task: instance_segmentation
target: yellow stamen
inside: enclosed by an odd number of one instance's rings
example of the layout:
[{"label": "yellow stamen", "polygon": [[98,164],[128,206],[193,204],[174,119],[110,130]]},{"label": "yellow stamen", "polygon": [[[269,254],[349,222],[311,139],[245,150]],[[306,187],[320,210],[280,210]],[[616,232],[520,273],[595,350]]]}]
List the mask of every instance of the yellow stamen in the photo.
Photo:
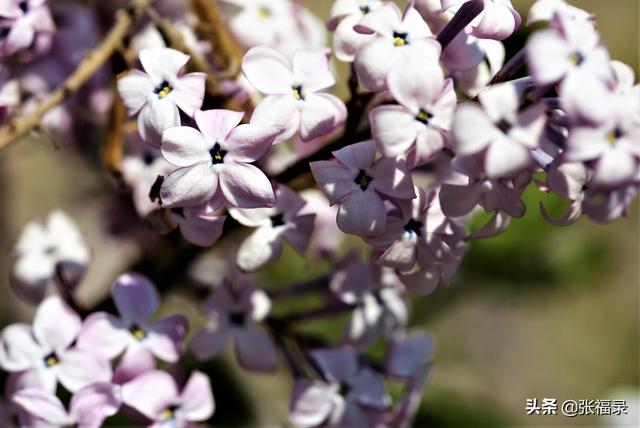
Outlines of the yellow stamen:
[{"label": "yellow stamen", "polygon": [[58,362],[57,358],[53,356],[47,357],[45,363],[47,367],[51,367],[57,364]]},{"label": "yellow stamen", "polygon": [[172,90],[172,88],[168,86],[164,86],[158,94],[159,98],[163,98],[167,96]]},{"label": "yellow stamen", "polygon": [[131,331],[132,336],[138,340],[141,340],[145,338],[146,337],[146,333],[143,329],[139,328],[133,328]]},{"label": "yellow stamen", "polygon": [[406,41],[404,38],[400,37],[395,37],[394,40],[394,45],[397,46],[402,46],[406,45]]},{"label": "yellow stamen", "polygon": [[261,7],[260,7],[258,11],[260,16],[264,18],[267,18],[271,16],[271,10],[268,8],[263,6]]}]

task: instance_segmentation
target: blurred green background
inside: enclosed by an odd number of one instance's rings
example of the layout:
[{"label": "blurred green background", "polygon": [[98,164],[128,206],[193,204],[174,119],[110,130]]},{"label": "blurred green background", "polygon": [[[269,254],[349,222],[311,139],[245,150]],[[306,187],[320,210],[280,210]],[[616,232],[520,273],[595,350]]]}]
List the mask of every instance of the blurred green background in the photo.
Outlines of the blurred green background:
[{"label": "blurred green background", "polygon": [[[609,225],[596,225],[585,219],[566,229],[545,224],[536,207],[542,199],[557,215],[567,203],[547,196],[532,188],[526,194],[528,215],[514,223],[501,237],[474,242],[452,284],[428,297],[413,299],[411,325],[429,330],[435,335],[437,348],[435,366],[415,425],[423,427],[614,426],[614,420],[594,417],[526,416],[525,405],[526,398],[589,399],[611,399],[630,393],[637,402],[639,395],[639,216],[637,202],[628,217]],[[107,236],[101,218],[108,216],[107,203],[113,188],[105,173],[69,152],[56,149],[47,138],[35,136],[13,146],[0,156],[0,272],[0,325],[19,320],[31,320],[32,308],[16,299],[7,282],[10,249],[24,223],[60,207],[77,219],[94,251],[94,262],[80,292],[80,299],[90,303],[107,293],[110,282],[138,256],[138,249],[132,242]],[[214,374],[212,384],[218,404],[214,423],[229,426],[280,426],[286,417],[290,379],[284,369],[276,376],[251,375],[241,372],[228,356],[208,367]],[[596,14],[598,26],[613,58],[627,62],[639,73],[640,2],[636,0],[574,0],[573,4]],[[323,267],[308,266],[288,250],[280,261],[261,277],[266,286],[293,281]],[[197,308],[186,292],[177,292],[166,298],[164,312],[184,311],[198,324]],[[324,20],[328,15],[330,0],[312,0],[308,5]],[[523,17],[533,0],[513,0]],[[343,325],[345,318],[331,323],[312,326],[315,331]]]}]

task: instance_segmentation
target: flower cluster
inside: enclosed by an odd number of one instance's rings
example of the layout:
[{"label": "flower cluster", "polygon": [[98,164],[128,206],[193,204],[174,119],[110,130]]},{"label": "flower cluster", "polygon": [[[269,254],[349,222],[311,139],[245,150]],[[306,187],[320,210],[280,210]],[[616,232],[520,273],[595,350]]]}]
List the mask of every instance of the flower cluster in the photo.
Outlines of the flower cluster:
[{"label": "flower cluster", "polygon": [[[23,129],[22,114],[31,114],[66,141],[87,124],[108,131],[104,160],[126,191],[139,219],[125,219],[143,261],[114,280],[109,299],[88,309],[76,299],[93,254],[78,227],[61,211],[53,211],[45,221],[28,223],[15,244],[11,282],[19,295],[38,305],[32,324],[12,323],[0,333],[0,368],[8,373],[0,417],[23,426],[98,426],[117,413],[136,424],[182,427],[209,421],[215,409],[210,376],[192,366],[222,356],[231,343],[240,368],[265,374],[285,365],[294,377],[288,419],[297,426],[407,426],[412,422],[429,372],[434,346],[430,334],[409,326],[409,299],[428,295],[451,281],[472,241],[506,232],[511,219],[525,216],[524,191],[531,186],[571,201],[567,213],[555,219],[541,203],[541,216],[551,223],[568,226],[583,215],[602,224],[625,215],[640,187],[640,89],[630,66],[611,60],[591,15],[560,0],[537,0],[525,22],[549,22],[534,28],[524,47],[506,62],[503,41],[519,31],[523,21],[509,0],[415,0],[400,9],[395,2],[378,0],[335,0],[326,27],[308,10],[293,0],[193,0],[193,8],[165,0],[118,11],[116,24],[99,51],[84,55],[100,39],[99,20],[105,18],[73,3],[58,7],[43,0],[0,1],[0,57],[12,59],[0,68],[0,138]],[[185,314],[162,316],[162,291],[183,283],[194,259],[205,251],[216,256],[215,278],[202,281],[210,288],[204,300],[192,337]],[[328,271],[290,285],[270,284],[264,272],[279,261],[297,257]],[[344,329],[333,341],[311,335],[298,325],[317,318],[343,315]],[[350,66],[349,100],[338,98],[337,60]],[[310,294],[322,296],[322,306],[288,305],[288,299]],[[473,215],[484,210],[491,217],[483,226],[471,227]],[[395,382],[403,388],[393,400],[389,391]],[[121,200],[114,210],[126,217],[127,207]],[[333,49],[326,48],[327,30],[333,32]],[[103,66],[110,59],[118,81]],[[183,370],[187,353],[197,360]],[[139,26],[140,15],[152,19]],[[170,235],[161,241],[153,232]]]}]

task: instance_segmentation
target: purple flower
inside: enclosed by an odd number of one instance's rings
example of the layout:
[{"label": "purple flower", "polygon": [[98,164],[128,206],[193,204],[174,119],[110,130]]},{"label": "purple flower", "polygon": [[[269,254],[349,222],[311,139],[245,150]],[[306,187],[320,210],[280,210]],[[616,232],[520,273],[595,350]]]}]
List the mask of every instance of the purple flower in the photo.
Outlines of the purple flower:
[{"label": "purple flower", "polygon": [[472,155],[481,153],[484,159],[484,170],[489,178],[500,178],[512,176],[525,169],[531,164],[531,150],[537,147],[546,123],[545,106],[537,103],[520,111],[520,104],[529,83],[526,79],[492,86],[479,94],[481,107],[473,103],[464,103],[459,106],[454,116],[453,132],[457,153],[462,156]]},{"label": "purple flower", "polygon": [[370,114],[373,138],[378,144],[378,148],[383,156],[400,156],[412,150],[413,164],[420,164],[430,160],[447,145],[457,99],[451,79],[444,80],[441,68],[436,64],[421,60],[407,61],[403,67],[398,67],[390,72],[387,79],[389,90],[393,96],[400,104],[376,107]]},{"label": "purple flower", "polygon": [[327,51],[300,51],[295,54],[291,62],[277,51],[269,48],[257,47],[248,51],[243,58],[242,69],[245,76],[257,90],[268,96],[258,104],[252,116],[252,122],[259,124],[278,124],[283,126],[284,132],[278,137],[278,141],[283,141],[293,137],[299,130],[302,141],[306,142],[327,134],[339,127],[345,120],[347,115],[346,108],[341,100],[333,95],[321,91],[334,85],[335,79],[330,70]]},{"label": "purple flower", "polygon": [[365,88],[372,91],[383,91],[387,85],[386,78],[390,71],[397,66],[403,66],[408,57],[422,58],[437,65],[441,51],[440,46],[435,40],[428,26],[417,11],[409,4],[403,14],[395,3],[388,3],[374,11],[364,16],[355,28],[359,33],[376,35],[359,49],[354,61],[355,68],[360,84]]},{"label": "purple flower", "polygon": [[246,226],[257,229],[243,241],[238,250],[237,259],[238,266],[246,272],[255,272],[272,263],[280,256],[285,241],[291,245],[300,255],[304,255],[313,231],[315,215],[300,213],[306,202],[296,193],[282,184],[277,184],[275,206],[271,208],[251,209],[252,210],[231,208],[228,213],[236,220]]},{"label": "purple flower", "polygon": [[82,327],[82,322],[79,316],[57,296],[51,296],[44,300],[37,309],[32,327],[25,324],[12,324],[2,331],[0,347],[0,366],[5,370],[11,372],[20,372],[21,376],[29,377],[32,383],[49,392],[54,392],[58,381],[69,391],[74,392],[92,383],[110,381],[112,374],[111,368],[108,362],[84,350],[71,347]]},{"label": "purple flower", "polygon": [[416,331],[411,333],[398,333],[391,340],[386,358],[386,370],[389,375],[395,378],[404,379],[410,379],[415,377],[419,377],[421,373],[427,369],[427,364],[431,362],[434,352],[433,337],[424,331]]},{"label": "purple flower", "polygon": [[22,412],[19,412],[21,424],[27,426],[63,427],[72,426],[83,428],[100,428],[106,418],[117,413],[121,405],[120,387],[107,383],[95,383],[77,391],[72,397],[67,411],[61,401],[52,392],[34,388],[28,388],[20,390],[12,396],[12,400]]},{"label": "purple flower", "polygon": [[387,338],[391,337],[394,332],[406,325],[408,316],[406,304],[399,291],[399,284],[398,279],[391,269],[368,265],[363,262],[359,257],[355,257],[343,267],[336,271],[331,280],[329,286],[331,290],[342,302],[355,306],[348,325],[343,335],[345,343],[361,348],[365,348],[371,345],[381,336]]},{"label": "purple flower", "polygon": [[164,361],[175,362],[179,360],[184,338],[187,330],[187,320],[181,315],[175,315],[156,321],[150,321],[151,316],[158,310],[160,303],[160,297],[155,287],[148,279],[141,275],[133,273],[127,273],[117,278],[112,289],[112,295],[120,317],[103,312],[97,312],[92,314],[86,319],[78,338],[77,347],[106,359],[113,359],[128,348],[137,349],[142,348]]},{"label": "purple flower", "polygon": [[0,5],[0,32],[2,36],[0,40],[0,57],[5,57],[26,49],[31,48],[38,54],[47,51],[51,46],[55,25],[46,0],[5,0]]},{"label": "purple flower", "polygon": [[628,184],[633,181],[637,173],[640,156],[640,126],[637,95],[630,91],[627,95],[615,95],[615,100],[602,123],[596,127],[585,125],[578,125],[570,129],[564,154],[567,161],[596,161],[594,169],[593,184],[598,186],[613,187]]},{"label": "purple flower", "polygon": [[179,168],[164,179],[160,194],[163,205],[168,207],[183,206],[197,206],[207,203],[216,209],[224,202],[230,205],[245,208],[255,208],[274,205],[274,196],[272,187],[268,179],[260,169],[251,164],[264,155],[281,129],[276,126],[263,126],[251,123],[239,125],[244,113],[227,110],[209,110],[196,112],[195,119],[199,129],[184,126],[170,129],[163,134],[162,153],[166,160]]},{"label": "purple flower", "polygon": [[186,428],[199,426],[195,422],[207,421],[213,414],[216,409],[209,379],[204,373],[197,371],[193,372],[184,387],[180,390],[174,378],[168,373],[156,370],[144,374],[127,383],[122,386],[122,394],[123,402],[136,410],[153,422],[150,426],[159,428],[182,427]]},{"label": "purple flower", "polygon": [[76,285],[83,274],[90,259],[90,252],[78,228],[67,215],[61,211],[54,211],[48,215],[46,223],[36,222],[30,222],[24,228],[15,246],[14,252],[15,262],[11,278],[17,290],[30,300],[36,302],[41,301],[47,291],[48,286],[56,281],[57,270],[63,273],[67,282]]},{"label": "purple flower", "polygon": [[145,49],[140,52],[140,61],[145,72],[138,70],[132,70],[123,77],[118,80],[118,89],[129,115],[138,115],[138,130],[144,141],[157,146],[164,130],[180,125],[179,109],[192,118],[201,106],[204,96],[206,75],[202,73],[181,74],[180,71],[188,61],[190,57],[176,50],[167,48]]},{"label": "purple flower", "polygon": [[606,116],[612,104],[607,96],[609,92],[608,87],[613,80],[607,49],[600,42],[600,37],[591,22],[575,20],[565,13],[557,12],[550,22],[550,29],[537,32],[532,35],[527,44],[527,63],[534,80],[540,85],[550,85],[561,81],[559,92],[563,109],[574,118],[584,118],[590,121],[599,121]]},{"label": "purple flower", "polygon": [[[521,17],[513,7],[511,0],[482,0],[484,4],[484,10],[470,23],[467,31],[472,35],[481,38],[500,40],[504,40],[516,31],[521,23]],[[461,5],[471,0],[442,0],[442,9],[446,11],[457,11]]]},{"label": "purple flower", "polygon": [[388,266],[403,272],[410,272],[417,266],[422,269],[428,269],[458,263],[462,256],[465,246],[463,242],[464,234],[462,227],[444,215],[440,206],[437,191],[431,191],[427,194],[424,190],[416,188],[417,198],[402,205],[399,214],[391,215],[388,219],[387,230],[383,235],[367,239],[371,244],[379,248],[382,252],[377,262],[384,266]]},{"label": "purple flower", "polygon": [[373,420],[378,414],[389,406],[390,400],[379,377],[369,368],[359,364],[356,352],[350,347],[329,349],[320,349],[312,351],[310,356],[319,369],[324,379],[322,382],[304,378],[298,380],[295,385],[292,394],[289,417],[290,421],[300,427],[323,426],[372,426]]},{"label": "purple flower", "polygon": [[371,36],[356,32],[354,28],[364,16],[376,10],[385,4],[380,0],[336,0],[332,6],[330,18],[326,25],[330,30],[334,32],[333,41],[333,48],[338,59],[342,61],[349,62],[353,61],[357,52],[362,45],[366,43]]},{"label": "purple flower", "polygon": [[316,181],[329,200],[330,204],[340,204],[336,221],[342,231],[363,236],[379,235],[385,231],[386,213],[383,197],[404,200],[415,198],[411,177],[406,168],[405,161],[400,158],[382,158],[376,161],[376,143],[370,140],[347,146],[333,153],[337,161],[320,161],[309,163]]},{"label": "purple flower", "polygon": [[196,333],[190,345],[193,352],[197,358],[204,360],[216,357],[224,350],[229,340],[233,337],[236,357],[243,368],[253,371],[272,371],[276,369],[278,364],[278,357],[275,345],[270,337],[258,324],[269,314],[271,303],[266,293],[258,288],[245,277],[241,277],[234,283],[226,281],[215,289],[203,306],[203,312],[208,317],[208,321],[203,329]]}]

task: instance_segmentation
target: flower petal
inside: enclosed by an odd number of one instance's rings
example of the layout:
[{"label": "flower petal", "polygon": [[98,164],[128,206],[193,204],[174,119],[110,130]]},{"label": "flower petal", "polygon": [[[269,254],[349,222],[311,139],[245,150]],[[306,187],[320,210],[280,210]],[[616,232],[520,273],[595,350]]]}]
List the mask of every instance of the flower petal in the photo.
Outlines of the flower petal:
[{"label": "flower petal", "polygon": [[163,157],[170,163],[179,167],[186,167],[191,166],[199,162],[206,162],[210,160],[207,142],[202,134],[197,130],[191,127],[180,126],[168,129],[163,133],[161,149]]},{"label": "flower petal", "polygon": [[206,326],[193,337],[190,343],[190,348],[194,355],[200,360],[208,360],[216,357],[223,352],[230,338],[230,330],[225,326],[218,326],[214,327]]},{"label": "flower petal", "polygon": [[276,50],[265,47],[254,47],[247,52],[242,61],[242,71],[251,84],[259,91],[266,94],[286,94],[291,92],[294,84],[293,75],[290,64],[286,58]]},{"label": "flower petal", "polygon": [[98,382],[109,382],[112,378],[112,371],[110,363],[107,360],[101,359],[85,351],[76,349],[66,351],[64,354],[59,355],[59,363],[53,367],[60,382],[67,390],[74,392],[91,384]]},{"label": "flower petal", "polygon": [[270,181],[260,169],[252,165],[243,163],[234,162],[224,166],[224,171],[220,177],[220,186],[226,200],[233,206],[243,208],[256,208],[273,206],[275,202],[275,195]]},{"label": "flower petal", "polygon": [[154,84],[150,77],[144,72],[137,70],[131,70],[124,76],[118,79],[117,84],[118,90],[123,103],[127,111],[130,116],[137,114],[147,102],[148,97],[153,93]]},{"label": "flower petal", "polygon": [[409,150],[416,140],[419,126],[424,126],[415,119],[415,115],[408,111],[405,107],[394,105],[385,105],[374,108],[369,115],[374,140],[378,143],[378,147],[382,155],[389,157],[402,155]]},{"label": "flower petal", "polygon": [[33,332],[34,336],[39,343],[47,345],[53,349],[65,349],[69,347],[76,338],[81,329],[82,323],[81,318],[58,296],[50,296],[39,306],[34,318],[33,325]]},{"label": "flower petal", "polygon": [[73,422],[67,413],[61,401],[52,393],[46,391],[33,388],[29,388],[18,391],[14,394],[11,401],[21,410],[27,413],[32,422],[42,424],[46,426],[64,426]]},{"label": "flower petal", "polygon": [[342,101],[330,94],[318,93],[320,94],[311,94],[306,97],[301,110],[300,135],[302,141],[307,142],[331,132],[343,123],[347,115],[346,108]]},{"label": "flower petal", "polygon": [[168,94],[167,98],[171,100],[184,112],[190,117],[194,116],[202,106],[205,92],[206,73],[195,72],[181,76],[173,82],[173,90]]},{"label": "flower petal", "polygon": [[357,190],[352,193],[341,203],[338,211],[337,220],[338,227],[345,233],[354,234],[361,236],[381,235],[385,231],[386,219],[386,211],[383,200],[373,191],[359,191]]},{"label": "flower petal", "polygon": [[170,82],[175,79],[180,71],[190,59],[188,55],[176,50],[168,48],[151,48],[141,50],[139,54],[140,61],[145,71],[149,74],[156,84],[159,84],[166,80]]},{"label": "flower petal", "polygon": [[158,420],[162,412],[168,407],[175,404],[179,398],[179,392],[175,381],[172,376],[165,372],[157,370],[145,373],[122,386],[122,397],[125,404],[135,409],[153,421]]},{"label": "flower petal", "polygon": [[243,118],[244,113],[229,110],[215,109],[210,110],[196,112],[195,117],[196,124],[210,146],[216,142],[221,144],[225,142],[230,133],[236,128]]},{"label": "flower petal", "polygon": [[237,257],[237,264],[244,272],[255,272],[272,263],[281,255],[283,242],[283,238],[282,231],[269,225],[265,225],[257,229],[243,241],[238,250]]},{"label": "flower petal", "polygon": [[110,314],[102,312],[98,312],[90,315],[84,322],[77,340],[77,347],[93,354],[103,359],[108,360],[112,359],[119,355],[126,348],[130,334],[126,330],[127,326],[119,319]]},{"label": "flower petal", "polygon": [[172,363],[177,362],[180,358],[184,344],[184,339],[187,333],[188,323],[185,317],[181,315],[173,315],[155,322],[147,327],[147,336],[144,340],[145,346],[158,358],[164,361]]},{"label": "flower petal", "polygon": [[208,419],[213,415],[215,407],[214,400],[209,379],[204,373],[198,371],[194,371],[187,382],[182,391],[180,397],[180,408],[188,421],[203,421]]},{"label": "flower petal", "polygon": [[107,417],[115,415],[118,411],[122,403],[120,387],[109,383],[95,383],[76,392],[71,399],[69,412],[78,425],[84,428],[100,428]]},{"label": "flower petal", "polygon": [[157,145],[157,141],[161,140],[163,132],[170,128],[180,126],[180,120],[179,111],[176,105],[168,99],[157,99],[151,98],[145,105],[140,112],[138,116],[138,132],[143,140],[151,144]]},{"label": "flower petal", "polygon": [[147,320],[158,310],[160,303],[160,298],[155,286],[149,279],[142,275],[135,273],[127,273],[119,276],[115,281],[112,288],[112,294],[114,301],[119,313],[125,321],[130,322],[143,323]]},{"label": "flower petal", "polygon": [[234,336],[236,356],[241,366],[247,370],[263,372],[268,371],[274,371],[278,365],[278,356],[275,345],[269,335],[254,323],[250,323],[244,328],[236,330]]},{"label": "flower petal", "polygon": [[191,167],[180,168],[167,176],[161,186],[160,195],[163,205],[168,207],[181,206],[198,206],[206,203],[214,197],[218,187],[218,176],[208,164],[200,163]]}]

